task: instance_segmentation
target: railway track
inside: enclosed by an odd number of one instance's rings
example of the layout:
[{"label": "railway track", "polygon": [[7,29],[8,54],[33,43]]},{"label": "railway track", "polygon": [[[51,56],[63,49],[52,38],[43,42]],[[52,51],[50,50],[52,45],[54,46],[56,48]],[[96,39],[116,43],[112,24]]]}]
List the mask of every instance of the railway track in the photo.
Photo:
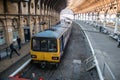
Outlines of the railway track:
[{"label": "railway track", "polygon": [[[61,67],[55,68],[54,66],[50,65],[44,68],[41,68],[39,64],[35,64],[31,62],[31,59],[29,59],[29,60],[25,62],[22,66],[17,69],[16,71],[9,75],[9,77],[17,77],[33,80],[39,80],[37,79],[42,78],[46,80],[53,80],[53,78],[56,80],[63,80],[61,76],[63,76],[62,73],[61,69],[59,68]],[[58,73],[60,72],[60,76],[59,77],[53,74]]]},{"label": "railway track", "polygon": [[[99,80],[97,79],[93,79],[92,75],[88,72],[85,71],[85,65],[86,64],[82,63],[89,55],[92,55],[88,53],[85,42],[83,38],[83,33],[82,35],[80,30],[75,27],[73,27],[73,32],[69,41],[66,49],[65,50],[64,54],[61,60],[61,63],[59,65],[56,69],[52,66],[50,66],[50,65],[44,68],[41,68],[39,64],[34,64],[30,62],[27,66],[26,64],[26,68],[25,66],[24,69],[23,69],[15,75],[13,76],[15,76],[19,75],[20,77],[32,80],[39,80],[40,78],[44,78],[44,80],[72,80],[72,78],[75,74],[72,73],[74,67],[73,62],[75,60],[81,60],[81,68],[79,71],[80,71],[80,74],[77,74],[79,78],[77,79],[84,80]],[[74,24],[74,26],[78,26],[76,25]],[[97,74],[95,73],[96,75],[94,76],[97,76]]]}]

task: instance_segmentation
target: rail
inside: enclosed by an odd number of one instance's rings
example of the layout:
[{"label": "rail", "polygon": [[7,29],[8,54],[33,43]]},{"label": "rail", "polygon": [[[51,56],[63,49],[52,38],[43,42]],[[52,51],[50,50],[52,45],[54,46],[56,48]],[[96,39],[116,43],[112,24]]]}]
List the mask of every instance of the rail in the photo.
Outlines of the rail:
[{"label": "rail", "polygon": [[11,74],[10,73],[9,77],[13,77],[26,67],[31,61],[31,59],[28,60],[21,66]]}]

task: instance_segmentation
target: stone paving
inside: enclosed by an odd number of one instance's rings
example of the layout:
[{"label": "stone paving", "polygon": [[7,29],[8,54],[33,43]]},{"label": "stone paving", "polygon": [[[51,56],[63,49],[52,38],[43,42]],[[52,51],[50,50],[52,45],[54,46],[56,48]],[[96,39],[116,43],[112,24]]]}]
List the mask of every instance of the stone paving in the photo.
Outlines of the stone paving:
[{"label": "stone paving", "polygon": [[99,32],[99,29],[95,29],[93,26],[89,25],[84,22],[80,21],[76,21],[80,24],[80,28],[81,26],[82,28],[86,33],[91,43],[94,50],[94,52],[99,64],[98,64],[102,72],[103,71],[104,69],[103,75],[106,80],[119,80],[120,78],[120,57],[119,59],[120,55],[120,48],[117,47],[118,43],[117,41],[111,38],[108,34],[104,34]]}]

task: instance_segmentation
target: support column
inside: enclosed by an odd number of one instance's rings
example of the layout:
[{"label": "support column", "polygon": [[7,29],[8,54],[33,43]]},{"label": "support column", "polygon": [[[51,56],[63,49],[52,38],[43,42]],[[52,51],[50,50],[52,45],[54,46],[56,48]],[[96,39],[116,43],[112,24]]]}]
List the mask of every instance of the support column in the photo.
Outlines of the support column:
[{"label": "support column", "polygon": [[47,29],[49,29],[49,8],[50,7],[46,6],[46,15],[47,25]]},{"label": "support column", "polygon": [[49,12],[50,16],[50,28],[52,24],[52,17],[51,19],[52,15],[52,9],[50,7],[50,14]]},{"label": "support column", "polygon": [[85,13],[82,15],[84,15],[84,19],[83,19],[85,22]]},{"label": "support column", "polygon": [[32,36],[33,25],[32,24],[32,19],[30,15],[29,18],[29,22],[30,32],[30,36]]},{"label": "support column", "polygon": [[89,22],[91,25],[92,19],[92,12],[90,12],[89,19],[90,20]]},{"label": "support column", "polygon": [[115,24],[114,33],[117,33],[118,29],[118,24],[119,18],[119,14],[117,12],[116,16],[116,20]]},{"label": "support column", "polygon": [[80,20],[80,13],[78,13],[78,20]]},{"label": "support column", "polygon": [[83,17],[82,16],[83,16],[81,12],[81,19],[81,21]]},{"label": "support column", "polygon": [[88,22],[90,22],[90,13],[88,11]]},{"label": "support column", "polygon": [[96,22],[98,25],[99,21],[99,16],[100,16],[98,11],[96,18]]},{"label": "support column", "polygon": [[85,21],[87,21],[86,17],[87,19],[86,15],[87,15],[85,12]]},{"label": "support column", "polygon": [[92,17],[91,22],[93,25],[94,19],[94,12],[92,12]]},{"label": "support column", "polygon": [[20,19],[19,24],[19,34],[20,32],[19,36],[21,39],[22,43],[25,43],[24,34],[24,30],[23,25],[24,27],[23,22],[23,18],[21,16],[20,18],[19,21]]},{"label": "support column", "polygon": [[96,11],[94,15],[95,17],[94,21],[95,23],[95,27],[97,24],[97,13]]},{"label": "support column", "polygon": [[106,17],[107,13],[105,13],[104,16],[104,20],[103,27],[106,27]]},{"label": "support column", "polygon": [[88,23],[88,13],[86,13],[86,20]]},{"label": "support column", "polygon": [[48,6],[44,5],[44,20],[45,24],[44,25],[44,29],[47,29],[48,28],[47,23],[47,7]]},{"label": "support column", "polygon": [[50,28],[50,8],[49,6],[47,11],[48,21],[48,28]]},{"label": "support column", "polygon": [[54,20],[53,16],[54,12],[52,8],[51,10],[51,27],[53,24],[53,18]]},{"label": "support column", "polygon": [[55,21],[55,12],[53,8],[52,11],[52,15],[53,13],[52,20],[52,25],[54,25]]},{"label": "support column", "polygon": [[81,14],[79,12],[79,20],[81,20]]},{"label": "support column", "polygon": [[89,21],[91,24],[92,17],[92,13],[90,11],[89,20],[91,21]]},{"label": "support column", "polygon": [[13,35],[12,31],[13,31],[12,27],[11,23],[12,25],[12,21],[8,19],[6,19],[5,22],[6,29],[7,33],[6,31],[7,39],[7,41],[6,41],[9,46],[10,42],[11,44],[13,40]]},{"label": "support column", "polygon": [[76,14],[74,14],[74,18],[76,21]]},{"label": "support column", "polygon": [[108,9],[107,9],[104,14],[104,26],[102,27],[106,27],[106,18],[108,11]]},{"label": "support column", "polygon": [[83,16],[83,12],[81,15],[81,18],[82,22],[84,17]]},{"label": "support column", "polygon": [[11,42],[10,37],[10,33],[9,35],[10,31],[8,30],[12,30],[12,29],[8,27],[8,20],[6,18],[4,22],[5,26],[5,32],[6,30],[5,34],[8,36],[5,36],[6,40],[6,43],[9,45]]},{"label": "support column", "polygon": [[36,29],[35,27],[35,33],[38,33],[39,31],[39,17],[37,15],[35,21],[35,25]]},{"label": "support column", "polygon": [[77,20],[79,20],[79,14],[77,14]]},{"label": "support column", "polygon": [[41,14],[41,22],[42,20],[41,30],[44,31],[44,23],[43,25],[44,21],[44,4],[42,2]]},{"label": "support column", "polygon": [[79,13],[77,14],[78,16],[78,21],[79,19]]}]

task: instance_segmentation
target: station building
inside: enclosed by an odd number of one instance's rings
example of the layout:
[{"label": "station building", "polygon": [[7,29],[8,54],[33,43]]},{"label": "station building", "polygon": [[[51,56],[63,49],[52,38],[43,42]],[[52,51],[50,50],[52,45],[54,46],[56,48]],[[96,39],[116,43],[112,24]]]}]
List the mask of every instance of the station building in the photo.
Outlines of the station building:
[{"label": "station building", "polygon": [[53,8],[49,7],[43,2],[41,2],[45,0],[21,0],[23,1],[17,0],[19,1],[15,0],[0,0],[0,10],[1,8],[0,13],[0,48],[4,48],[8,46],[11,42],[16,41],[17,36],[21,38],[22,42],[23,43],[27,43],[25,42],[29,41],[31,36],[36,33],[44,30],[48,28],[50,28],[50,26],[54,25],[60,21],[58,21],[59,19],[59,13],[54,10]]}]

